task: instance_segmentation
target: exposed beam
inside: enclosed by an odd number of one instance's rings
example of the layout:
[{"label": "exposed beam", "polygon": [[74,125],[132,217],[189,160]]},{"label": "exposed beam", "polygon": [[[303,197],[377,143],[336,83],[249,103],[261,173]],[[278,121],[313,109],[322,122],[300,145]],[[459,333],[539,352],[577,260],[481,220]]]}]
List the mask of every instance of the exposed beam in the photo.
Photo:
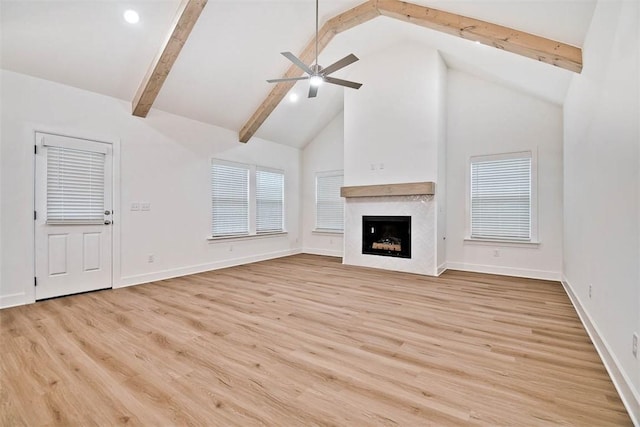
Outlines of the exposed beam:
[{"label": "exposed beam", "polygon": [[[322,52],[336,34],[347,30],[371,19],[379,15],[374,0],[371,0],[334,17],[329,20],[320,28],[318,36],[318,53]],[[295,82],[278,82],[239,132],[239,138],[240,142],[246,143],[255,133],[286,95],[289,90],[294,86]],[[315,59],[315,36],[306,46],[298,58],[307,65],[312,64]],[[303,72],[299,67],[292,64],[285,74],[285,78],[302,76]]]},{"label": "exposed beam", "polygon": [[[582,71],[582,52],[580,48],[513,29],[472,18],[397,0],[370,0],[329,20],[323,25],[319,35],[319,52],[323,50],[335,34],[342,32],[382,15],[436,30],[517,54],[566,69],[578,73]],[[296,82],[282,82],[276,84],[266,98],[239,132],[239,140],[246,143],[266,120]],[[315,40],[313,38],[298,57],[307,64],[312,64],[314,57],[313,52]],[[292,64],[283,77],[298,77],[303,74],[302,70]]]},{"label": "exposed beam", "polygon": [[340,192],[341,197],[348,198],[371,197],[394,196],[435,195],[435,182],[414,182],[412,183],[404,183],[379,185],[351,186],[341,187]]},{"label": "exposed beam", "polygon": [[397,19],[480,43],[527,57],[578,73],[582,71],[582,53],[580,48],[556,41],[484,21],[409,3],[397,0],[377,0],[377,8],[381,15]]},{"label": "exposed beam", "polygon": [[183,0],[175,16],[169,35],[160,50],[157,54],[138,89],[132,103],[132,114],[141,117],[146,117],[161,89],[169,73],[179,54],[208,0]]}]

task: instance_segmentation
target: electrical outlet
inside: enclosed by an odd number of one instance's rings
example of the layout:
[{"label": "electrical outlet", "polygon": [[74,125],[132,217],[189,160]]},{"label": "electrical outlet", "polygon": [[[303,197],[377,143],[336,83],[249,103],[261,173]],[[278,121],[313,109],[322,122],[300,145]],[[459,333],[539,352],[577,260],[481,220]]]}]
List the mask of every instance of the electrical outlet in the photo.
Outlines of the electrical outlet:
[{"label": "electrical outlet", "polygon": [[155,259],[153,254],[149,254],[148,257],[148,263],[154,263]]},{"label": "electrical outlet", "polygon": [[632,353],[635,358],[638,358],[638,341],[639,339],[637,331],[636,333],[633,333],[632,340]]},{"label": "electrical outlet", "polygon": [[589,298],[592,298],[592,284],[589,284],[588,289],[588,294]]},{"label": "electrical outlet", "polygon": [[130,210],[133,211],[139,211],[140,209],[140,203],[138,202],[133,202],[132,201]]},{"label": "electrical outlet", "polygon": [[140,205],[140,209],[143,211],[150,211],[151,209],[151,203],[149,202],[141,202]]}]

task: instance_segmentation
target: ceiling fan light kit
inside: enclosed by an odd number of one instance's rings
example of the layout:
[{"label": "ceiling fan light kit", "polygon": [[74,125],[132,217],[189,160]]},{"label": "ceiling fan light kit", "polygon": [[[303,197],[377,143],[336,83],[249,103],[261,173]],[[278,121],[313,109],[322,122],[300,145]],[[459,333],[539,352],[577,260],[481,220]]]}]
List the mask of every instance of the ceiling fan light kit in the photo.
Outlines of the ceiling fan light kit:
[{"label": "ceiling fan light kit", "polygon": [[324,82],[355,89],[359,89],[363,84],[350,81],[329,77],[329,75],[359,60],[354,54],[350,54],[332,64],[325,68],[318,64],[318,0],[316,0],[316,18],[315,47],[315,62],[313,66],[308,66],[291,52],[282,52],[280,53],[288,59],[307,74],[306,76],[275,79],[270,79],[266,82],[273,83],[288,81],[310,80],[310,85],[308,97],[311,98],[316,97],[319,86]]}]

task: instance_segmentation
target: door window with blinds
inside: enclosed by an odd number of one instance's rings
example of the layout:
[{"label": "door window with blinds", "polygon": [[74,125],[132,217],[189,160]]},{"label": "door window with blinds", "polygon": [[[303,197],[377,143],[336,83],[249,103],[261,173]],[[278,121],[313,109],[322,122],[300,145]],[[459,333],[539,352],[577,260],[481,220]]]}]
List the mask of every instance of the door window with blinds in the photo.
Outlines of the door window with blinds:
[{"label": "door window with blinds", "polygon": [[46,145],[46,223],[51,225],[60,224],[102,224],[105,219],[105,202],[106,156],[108,148],[102,143],[84,143],[89,149],[78,149],[71,143],[64,145]]},{"label": "door window with blinds", "polygon": [[344,228],[344,201],[340,194],[340,189],[343,185],[344,178],[342,171],[334,171],[332,172],[321,172],[316,175],[316,220],[315,229],[318,231],[324,231],[343,232]]},{"label": "door window with blinds", "polygon": [[488,239],[522,241],[529,241],[533,240],[535,204],[535,169],[531,152],[522,152],[499,155],[472,157],[470,165],[470,238],[475,239]]},{"label": "door window with blinds", "polygon": [[284,172],[250,165],[229,162],[213,159],[211,163],[211,201],[212,205],[211,228],[211,237],[243,236],[284,231]]}]

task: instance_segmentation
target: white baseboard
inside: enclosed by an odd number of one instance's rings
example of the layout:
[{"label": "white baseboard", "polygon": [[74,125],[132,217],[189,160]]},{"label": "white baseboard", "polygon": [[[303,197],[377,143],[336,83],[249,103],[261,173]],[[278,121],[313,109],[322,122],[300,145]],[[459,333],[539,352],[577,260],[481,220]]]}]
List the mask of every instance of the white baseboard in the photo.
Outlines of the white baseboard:
[{"label": "white baseboard", "polygon": [[17,293],[13,294],[5,295],[0,296],[0,309],[18,306],[27,304],[34,301],[27,301],[27,295],[24,293]]},{"label": "white baseboard", "polygon": [[605,338],[601,335],[597,326],[586,310],[566,277],[563,276],[561,282],[580,319],[597,351],[615,386],[635,426],[640,426],[640,390],[634,389],[632,382],[621,367],[615,355],[611,350]]},{"label": "white baseboard", "polygon": [[546,280],[561,281],[562,277],[560,272],[506,267],[498,266],[451,262],[446,262],[446,268],[452,270],[458,270],[474,272],[510,276],[537,279]]},{"label": "white baseboard", "polygon": [[444,262],[437,267],[436,276],[440,276],[442,273],[448,269],[448,265],[447,262]]},{"label": "white baseboard", "polygon": [[199,273],[246,264],[273,259],[296,254],[301,253],[300,249],[292,249],[290,250],[280,251],[261,254],[215,262],[159,271],[151,273],[122,277],[117,284],[115,282],[112,288],[119,288],[157,281]]},{"label": "white baseboard", "polygon": [[341,250],[332,250],[320,248],[303,248],[302,253],[327,256],[338,257],[342,258],[343,256],[343,251]]}]

